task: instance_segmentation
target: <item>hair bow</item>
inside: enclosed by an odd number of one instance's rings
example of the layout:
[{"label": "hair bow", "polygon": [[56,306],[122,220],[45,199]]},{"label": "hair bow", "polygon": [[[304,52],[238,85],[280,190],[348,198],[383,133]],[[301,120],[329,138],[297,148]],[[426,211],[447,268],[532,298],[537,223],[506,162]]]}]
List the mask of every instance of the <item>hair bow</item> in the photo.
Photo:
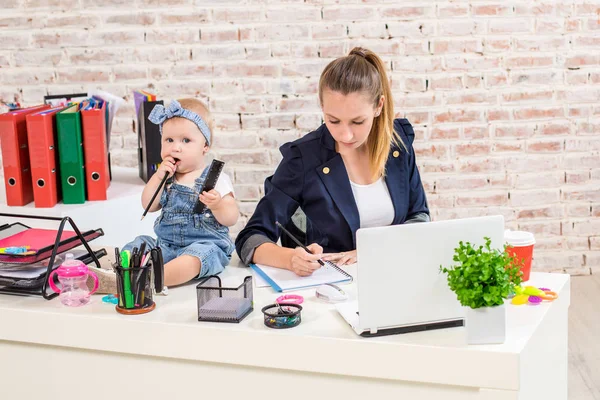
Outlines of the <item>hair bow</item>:
[{"label": "hair bow", "polygon": [[209,128],[205,121],[197,114],[190,110],[183,108],[177,100],[172,100],[168,107],[158,104],[154,107],[148,118],[151,122],[160,126],[160,131],[162,135],[162,126],[165,121],[171,118],[176,117],[185,118],[195,123],[205,138],[207,145],[211,145],[211,133]]}]

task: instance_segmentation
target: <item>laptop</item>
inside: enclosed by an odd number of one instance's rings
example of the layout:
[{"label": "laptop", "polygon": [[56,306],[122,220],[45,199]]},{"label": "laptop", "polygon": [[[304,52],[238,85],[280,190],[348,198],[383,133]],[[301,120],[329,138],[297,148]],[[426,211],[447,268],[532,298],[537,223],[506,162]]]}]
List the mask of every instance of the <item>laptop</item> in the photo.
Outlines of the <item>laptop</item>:
[{"label": "laptop", "polygon": [[463,326],[464,322],[464,311],[453,292],[448,288],[446,275],[440,272],[440,266],[448,267],[453,265],[454,248],[458,246],[459,241],[468,242],[478,246],[485,244],[484,237],[490,237],[492,248],[502,249],[504,244],[504,217],[500,215],[472,218],[361,229],[357,230],[357,301],[336,304],[338,312],[358,334],[364,337],[378,336]]}]

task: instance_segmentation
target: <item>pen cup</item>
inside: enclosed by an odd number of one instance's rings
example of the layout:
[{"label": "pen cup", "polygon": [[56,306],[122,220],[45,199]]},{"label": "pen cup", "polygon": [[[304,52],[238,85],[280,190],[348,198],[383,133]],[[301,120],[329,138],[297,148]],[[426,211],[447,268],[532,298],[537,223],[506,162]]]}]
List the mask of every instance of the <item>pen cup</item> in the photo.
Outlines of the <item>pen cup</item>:
[{"label": "pen cup", "polygon": [[153,300],[153,294],[152,263],[148,262],[145,267],[125,268],[113,264],[113,268],[116,273],[117,293],[119,302],[116,306],[116,311],[122,314],[131,315],[141,314],[149,312],[155,308],[155,304]]}]

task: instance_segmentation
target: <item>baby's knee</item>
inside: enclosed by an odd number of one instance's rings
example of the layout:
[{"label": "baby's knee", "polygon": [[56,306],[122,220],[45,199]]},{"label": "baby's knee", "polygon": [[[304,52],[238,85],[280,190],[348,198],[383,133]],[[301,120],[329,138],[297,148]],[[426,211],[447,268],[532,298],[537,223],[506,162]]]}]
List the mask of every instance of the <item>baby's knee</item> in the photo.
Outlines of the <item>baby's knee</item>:
[{"label": "baby's knee", "polygon": [[131,251],[134,247],[140,248],[143,243],[145,243],[148,250],[149,249],[155,247],[156,247],[156,241],[153,237],[146,235],[140,235],[142,236],[137,236],[134,240],[128,243],[124,246],[122,250],[127,250]]},{"label": "baby's knee", "polygon": [[202,277],[212,275],[216,275],[221,273],[229,263],[230,259],[221,249],[216,249],[206,257],[204,257],[202,263],[200,276]]}]

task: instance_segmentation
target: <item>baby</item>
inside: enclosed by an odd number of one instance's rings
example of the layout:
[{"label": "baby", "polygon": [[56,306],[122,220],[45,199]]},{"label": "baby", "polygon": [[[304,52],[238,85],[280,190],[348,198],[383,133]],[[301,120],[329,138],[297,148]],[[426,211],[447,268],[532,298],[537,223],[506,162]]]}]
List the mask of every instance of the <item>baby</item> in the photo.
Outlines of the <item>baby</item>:
[{"label": "baby", "polygon": [[[221,273],[229,262],[234,246],[229,236],[229,227],[237,222],[239,215],[232,184],[228,175],[222,171],[213,191],[199,193],[209,169],[205,158],[213,141],[213,121],[210,113],[201,101],[194,99],[172,100],[168,108],[159,105],[155,106],[149,117],[150,121],[161,126],[161,154],[162,162],[159,168],[146,185],[142,194],[142,206],[146,208],[165,175],[169,176],[165,185],[150,207],[149,212],[162,210],[154,225],[157,240],[149,236],[139,236],[122,249],[131,251],[135,247],[139,248],[145,241],[147,248],[160,246],[164,260],[165,286],[181,285],[195,278]],[[203,214],[194,214],[194,208],[198,199],[207,206]]]}]

